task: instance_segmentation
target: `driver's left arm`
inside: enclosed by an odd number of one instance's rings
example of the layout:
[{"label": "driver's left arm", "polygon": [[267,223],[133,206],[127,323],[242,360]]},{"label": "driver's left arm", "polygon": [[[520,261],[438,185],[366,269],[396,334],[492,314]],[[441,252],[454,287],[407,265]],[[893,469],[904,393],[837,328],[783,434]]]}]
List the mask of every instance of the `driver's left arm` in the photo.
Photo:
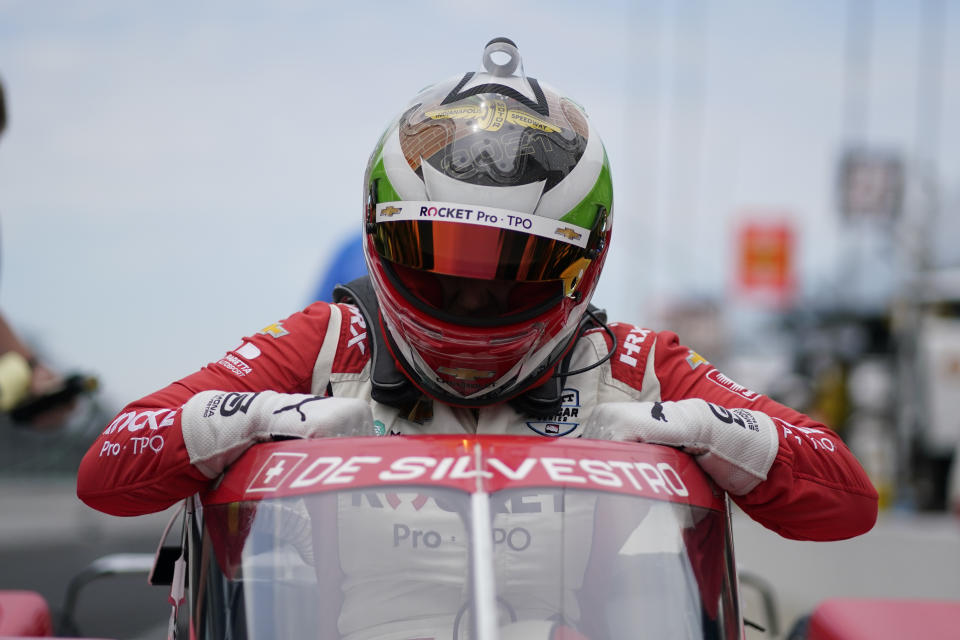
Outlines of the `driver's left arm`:
[{"label": "driver's left arm", "polygon": [[765,479],[744,495],[732,495],[733,499],[750,517],[785,537],[804,540],[834,540],[850,538],[869,531],[876,521],[878,510],[878,495],[864,469],[839,436],[825,425],[810,417],[739,385],[687,347],[681,345],[674,334],[665,332],[658,335],[652,350],[662,401],[676,401],[697,397],[727,409],[742,408],[769,416],[777,430],[778,448]]}]

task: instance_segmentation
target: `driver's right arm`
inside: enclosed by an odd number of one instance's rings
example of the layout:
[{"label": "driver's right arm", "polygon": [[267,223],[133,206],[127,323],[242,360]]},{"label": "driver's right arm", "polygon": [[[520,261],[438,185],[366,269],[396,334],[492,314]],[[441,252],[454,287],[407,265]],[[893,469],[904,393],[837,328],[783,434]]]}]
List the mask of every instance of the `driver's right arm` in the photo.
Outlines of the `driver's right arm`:
[{"label": "driver's right arm", "polygon": [[[339,340],[340,332],[333,329],[328,337],[328,325],[339,325],[339,310],[332,311],[335,321],[331,323],[331,305],[316,302],[306,309],[247,338],[219,361],[124,407],[93,443],[79,466],[77,492],[80,499],[91,507],[113,515],[138,515],[162,510],[182,499],[206,488],[217,468],[212,469],[205,451],[196,451],[218,436],[217,430],[234,430],[245,434],[234,438],[232,457],[237,457],[247,445],[265,437],[255,431],[262,428],[253,419],[264,422],[275,408],[265,406],[269,396],[276,400],[278,394],[309,394],[318,353],[325,340]],[[261,405],[260,416],[225,416],[200,409],[191,409],[188,403],[209,405],[214,391],[241,394],[249,400],[253,393],[262,392],[255,400]]]}]

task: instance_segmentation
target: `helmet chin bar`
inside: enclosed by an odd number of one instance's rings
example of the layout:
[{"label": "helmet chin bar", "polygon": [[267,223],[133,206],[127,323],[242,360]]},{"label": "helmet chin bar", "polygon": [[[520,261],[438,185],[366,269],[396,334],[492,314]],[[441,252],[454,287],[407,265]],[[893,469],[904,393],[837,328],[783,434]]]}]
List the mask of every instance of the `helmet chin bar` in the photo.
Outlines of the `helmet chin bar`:
[{"label": "helmet chin bar", "polygon": [[[387,347],[395,361],[408,380],[425,395],[436,400],[453,406],[467,408],[480,408],[510,401],[547,381],[573,345],[578,332],[572,332],[565,341],[560,342],[546,359],[524,378],[516,375],[503,376],[497,388],[492,390],[488,389],[469,397],[463,396],[438,379],[424,363],[423,371],[411,365],[409,361],[400,351],[390,330],[386,329]],[[513,368],[510,373],[515,373]]]},{"label": "helmet chin bar", "polygon": [[[561,331],[546,343],[527,356],[523,356],[496,380],[473,393],[465,394],[453,388],[419,355],[418,350],[404,336],[403,326],[393,326],[381,305],[384,332],[391,355],[401,370],[414,386],[430,397],[454,406],[478,408],[511,400],[548,380],[558,365],[569,351],[579,333],[579,321]],[[473,362],[466,358],[455,365],[466,375],[477,375],[483,373],[481,365],[472,366]],[[567,319],[583,317],[577,306]],[[412,317],[406,322],[417,322]]]}]

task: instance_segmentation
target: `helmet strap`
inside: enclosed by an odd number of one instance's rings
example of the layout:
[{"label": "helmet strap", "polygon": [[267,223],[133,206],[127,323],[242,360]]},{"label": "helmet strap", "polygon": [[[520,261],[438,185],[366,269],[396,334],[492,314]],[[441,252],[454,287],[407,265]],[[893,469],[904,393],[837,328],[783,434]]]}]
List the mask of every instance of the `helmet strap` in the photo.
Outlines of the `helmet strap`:
[{"label": "helmet strap", "polygon": [[379,308],[369,276],[362,276],[345,285],[337,285],[334,289],[333,296],[334,302],[342,302],[355,305],[363,316],[370,337],[372,398],[377,402],[391,406],[405,412],[411,411],[422,397],[421,393],[402,372],[394,360],[386,343],[387,337],[379,319]]},{"label": "helmet strap", "polygon": [[562,403],[562,380],[558,377],[548,377],[545,383],[527,390],[508,401],[509,405],[522,415],[539,418],[558,414]]},{"label": "helmet strap", "polygon": [[[606,324],[606,312],[590,304],[579,326],[566,347],[566,352],[554,370],[543,383],[528,390],[509,401],[510,405],[521,414],[537,418],[547,418],[557,414],[561,411],[563,390],[567,377],[588,371],[602,364],[611,357],[616,348],[616,337]],[[572,347],[586,329],[602,326],[612,338],[614,344],[606,356],[586,367],[573,371],[568,371],[573,352]]]}]

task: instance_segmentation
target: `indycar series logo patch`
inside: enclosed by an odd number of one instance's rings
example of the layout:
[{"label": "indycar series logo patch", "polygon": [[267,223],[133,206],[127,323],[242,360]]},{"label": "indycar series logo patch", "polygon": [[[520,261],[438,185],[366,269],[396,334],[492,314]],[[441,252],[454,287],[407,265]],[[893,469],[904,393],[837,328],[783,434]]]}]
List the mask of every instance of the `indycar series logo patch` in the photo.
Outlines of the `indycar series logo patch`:
[{"label": "indycar series logo patch", "polygon": [[561,437],[570,435],[580,426],[579,415],[581,407],[579,390],[571,388],[565,388],[562,393],[562,403],[559,413],[544,421],[526,421],[527,427],[540,435],[550,437]]}]

